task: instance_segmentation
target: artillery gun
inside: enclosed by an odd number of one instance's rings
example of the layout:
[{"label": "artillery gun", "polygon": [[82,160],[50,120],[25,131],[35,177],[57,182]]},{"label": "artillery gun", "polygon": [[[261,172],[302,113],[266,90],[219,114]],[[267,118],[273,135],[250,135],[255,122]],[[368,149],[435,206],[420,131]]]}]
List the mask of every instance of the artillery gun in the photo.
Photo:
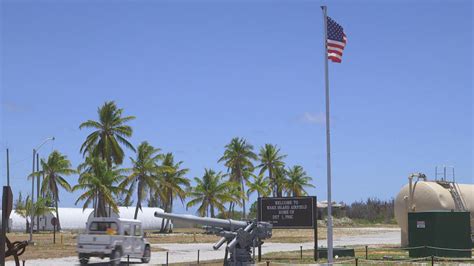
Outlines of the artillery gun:
[{"label": "artillery gun", "polygon": [[[272,234],[272,224],[265,222],[260,222],[256,220],[248,221],[241,221],[229,219],[207,218],[190,215],[182,215],[167,213],[155,212],[154,216],[166,219],[175,220],[179,220],[194,224],[204,225],[209,232],[222,237],[218,242],[213,245],[213,249],[216,250],[220,248],[223,244],[227,244],[225,252],[224,265],[249,265],[255,262],[251,255],[252,253],[251,249],[259,246],[263,244],[262,240],[271,238]],[[230,253],[230,259],[227,258]]]}]

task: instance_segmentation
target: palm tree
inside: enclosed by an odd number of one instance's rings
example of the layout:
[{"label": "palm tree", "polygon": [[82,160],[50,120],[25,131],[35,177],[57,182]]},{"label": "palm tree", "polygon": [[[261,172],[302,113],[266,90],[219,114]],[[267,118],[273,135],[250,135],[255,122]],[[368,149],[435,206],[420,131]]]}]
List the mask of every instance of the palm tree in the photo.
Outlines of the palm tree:
[{"label": "palm tree", "polygon": [[[159,187],[158,189],[160,196],[165,212],[173,212],[173,203],[175,198],[179,198],[183,205],[186,197],[186,192],[190,185],[190,180],[184,176],[188,173],[189,169],[185,168],[181,168],[182,161],[175,163],[174,161],[174,157],[172,153],[167,153],[164,157],[163,161],[161,165],[161,173],[159,176]],[[166,220],[166,226],[164,223],[164,218],[162,221],[162,231],[169,227],[169,220]]]},{"label": "palm tree", "polygon": [[31,205],[27,206],[26,207],[26,203],[29,199],[29,196],[27,196],[25,202],[23,199],[21,191],[20,190],[18,199],[15,201],[14,206],[14,211],[23,218],[25,219],[26,223],[26,233],[28,233],[29,223],[28,217],[29,219],[31,212]]},{"label": "palm tree", "polygon": [[277,193],[281,190],[280,187],[276,181],[276,172],[280,169],[284,167],[283,159],[287,156],[280,154],[280,149],[275,145],[269,144],[265,144],[265,146],[260,149],[259,155],[259,159],[261,163],[258,167],[261,168],[259,174],[261,174],[268,170],[268,176],[273,193],[274,198],[276,196],[282,197]]},{"label": "palm tree", "polygon": [[124,156],[124,152],[119,143],[134,151],[136,150],[134,148],[127,139],[127,138],[131,137],[133,131],[131,127],[125,124],[125,123],[134,119],[134,116],[128,116],[122,117],[123,109],[119,109],[113,101],[105,102],[104,105],[97,110],[99,117],[99,121],[89,120],[81,124],[79,128],[92,128],[96,130],[88,135],[80,150],[84,155],[89,154],[100,157],[101,159],[106,161],[109,168],[112,166],[112,162],[118,165],[122,164]]},{"label": "palm tree", "polygon": [[189,191],[188,196],[192,198],[187,204],[187,208],[192,207],[199,204],[198,213],[202,216],[208,216],[215,217],[215,208],[217,208],[219,212],[224,212],[225,208],[224,204],[231,201],[232,199],[227,192],[227,183],[222,182],[223,176],[221,172],[217,173],[211,169],[205,169],[205,173],[202,179],[195,177],[196,186]]},{"label": "palm tree", "polygon": [[[249,177],[243,173],[247,171],[252,172],[254,167],[252,161],[253,160],[257,160],[257,155],[253,151],[253,146],[246,141],[245,139],[236,137],[232,139],[230,143],[225,146],[226,149],[223,156],[217,162],[225,162],[225,165],[230,173],[230,181],[235,182],[240,185],[240,191],[245,191],[244,181],[245,177]],[[242,202],[243,210],[243,215],[245,219],[246,215],[245,193],[242,193],[243,197],[239,198]]]},{"label": "palm tree", "polygon": [[273,178],[274,185],[277,189],[276,193],[278,197],[282,197],[283,195],[284,190],[286,189],[287,179],[287,172],[283,165],[282,166],[276,168],[274,174],[274,180]]},{"label": "palm tree", "polygon": [[41,191],[43,195],[51,195],[53,202],[54,200],[56,216],[60,226],[58,203],[59,201],[59,187],[61,187],[67,191],[70,192],[72,189],[69,183],[65,180],[64,176],[72,175],[72,174],[76,173],[76,170],[71,168],[71,164],[66,156],[57,151],[53,151],[49,156],[47,161],[41,160],[42,170],[34,173],[29,176],[44,176],[41,186]]},{"label": "palm tree", "polygon": [[[86,162],[80,165],[79,169],[81,172],[79,178],[79,183],[73,187],[73,191],[82,190],[85,192],[79,196],[75,203],[76,204],[81,201],[84,201],[83,210],[92,204],[94,209],[94,217],[106,217],[110,215],[110,209],[117,213],[119,212],[115,197],[118,197],[120,194],[125,192],[125,190],[117,185],[121,181],[123,180],[123,176],[124,170],[115,168],[115,167],[110,168],[107,166],[107,162],[97,157],[87,157]],[[106,210],[108,206],[109,211]]]},{"label": "palm tree", "polygon": [[247,182],[248,189],[247,191],[247,195],[249,198],[252,193],[257,192],[257,196],[259,199],[262,195],[262,197],[266,197],[271,194],[271,189],[269,185],[269,181],[265,179],[263,173],[258,175],[254,175],[254,179],[253,182]]},{"label": "palm tree", "polygon": [[305,187],[310,187],[314,188],[315,186],[310,183],[312,179],[311,177],[307,175],[302,166],[296,165],[291,168],[288,168],[287,172],[287,176],[288,178],[285,185],[287,192],[289,196],[291,195],[294,197],[302,196],[307,195],[307,193],[305,189]]},{"label": "palm tree", "polygon": [[227,202],[229,205],[227,217],[234,218],[235,206],[238,205],[242,208],[242,204],[241,199],[246,198],[245,194],[241,189],[241,184],[230,180],[226,182],[227,189],[227,193],[226,191],[228,197]]},{"label": "palm tree", "polygon": [[134,219],[137,219],[139,208],[141,211],[142,204],[142,200],[146,198],[149,191],[158,188],[158,183],[156,182],[156,178],[158,167],[157,165],[159,160],[163,157],[160,153],[160,149],[152,147],[148,142],[144,141],[138,146],[136,159],[130,158],[133,165],[130,176],[126,177],[120,185],[121,188],[129,187],[125,202],[129,202],[136,187],[137,189],[137,200]]},{"label": "palm tree", "polygon": [[26,198],[24,202],[20,193],[18,200],[15,203],[15,213],[22,217],[26,219],[26,232],[28,232],[29,226],[33,226],[33,224],[30,224],[28,219],[30,216],[34,222],[34,217],[42,216],[54,210],[49,205],[48,198],[39,198],[36,202],[32,203],[29,195]]}]

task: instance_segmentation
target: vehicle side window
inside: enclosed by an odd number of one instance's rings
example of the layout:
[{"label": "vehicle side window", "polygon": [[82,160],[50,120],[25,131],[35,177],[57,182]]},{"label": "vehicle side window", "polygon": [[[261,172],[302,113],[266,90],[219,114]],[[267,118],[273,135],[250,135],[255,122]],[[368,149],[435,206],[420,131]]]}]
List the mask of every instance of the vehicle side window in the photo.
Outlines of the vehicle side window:
[{"label": "vehicle side window", "polygon": [[134,232],[135,234],[133,235],[137,236],[141,236],[141,226],[139,225],[135,225],[134,228]]},{"label": "vehicle side window", "polygon": [[124,228],[124,235],[128,236],[131,235],[131,225],[129,224],[125,224],[123,228]]},{"label": "vehicle side window", "polygon": [[98,234],[116,234],[117,230],[117,224],[114,222],[92,222],[89,228],[89,231]]}]

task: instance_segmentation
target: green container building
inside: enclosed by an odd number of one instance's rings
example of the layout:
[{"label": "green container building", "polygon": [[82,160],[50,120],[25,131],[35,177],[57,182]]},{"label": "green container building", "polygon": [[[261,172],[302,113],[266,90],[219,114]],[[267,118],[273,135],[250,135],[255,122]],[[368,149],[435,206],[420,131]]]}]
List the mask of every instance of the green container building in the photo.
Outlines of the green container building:
[{"label": "green container building", "polygon": [[425,257],[429,256],[450,257],[464,258],[465,257],[471,258],[472,254],[472,247],[470,221],[470,212],[434,211],[432,212],[416,212],[408,213],[408,237],[409,247],[422,247],[424,248],[409,249],[409,257]]}]

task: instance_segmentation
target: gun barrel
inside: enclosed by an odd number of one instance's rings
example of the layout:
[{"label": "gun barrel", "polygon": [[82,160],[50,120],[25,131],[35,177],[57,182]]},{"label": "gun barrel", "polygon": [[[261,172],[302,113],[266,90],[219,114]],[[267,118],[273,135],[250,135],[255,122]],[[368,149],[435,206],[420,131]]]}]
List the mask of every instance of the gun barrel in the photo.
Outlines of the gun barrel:
[{"label": "gun barrel", "polygon": [[161,212],[155,212],[154,215],[156,217],[173,220],[179,220],[196,224],[204,225],[226,229],[231,231],[238,228],[244,228],[249,224],[244,221],[238,221],[230,219],[221,219],[215,218],[199,217],[191,215],[181,215],[169,213]]},{"label": "gun barrel", "polygon": [[227,241],[226,237],[222,237],[218,242],[213,245],[213,249],[216,250],[217,250]]}]

